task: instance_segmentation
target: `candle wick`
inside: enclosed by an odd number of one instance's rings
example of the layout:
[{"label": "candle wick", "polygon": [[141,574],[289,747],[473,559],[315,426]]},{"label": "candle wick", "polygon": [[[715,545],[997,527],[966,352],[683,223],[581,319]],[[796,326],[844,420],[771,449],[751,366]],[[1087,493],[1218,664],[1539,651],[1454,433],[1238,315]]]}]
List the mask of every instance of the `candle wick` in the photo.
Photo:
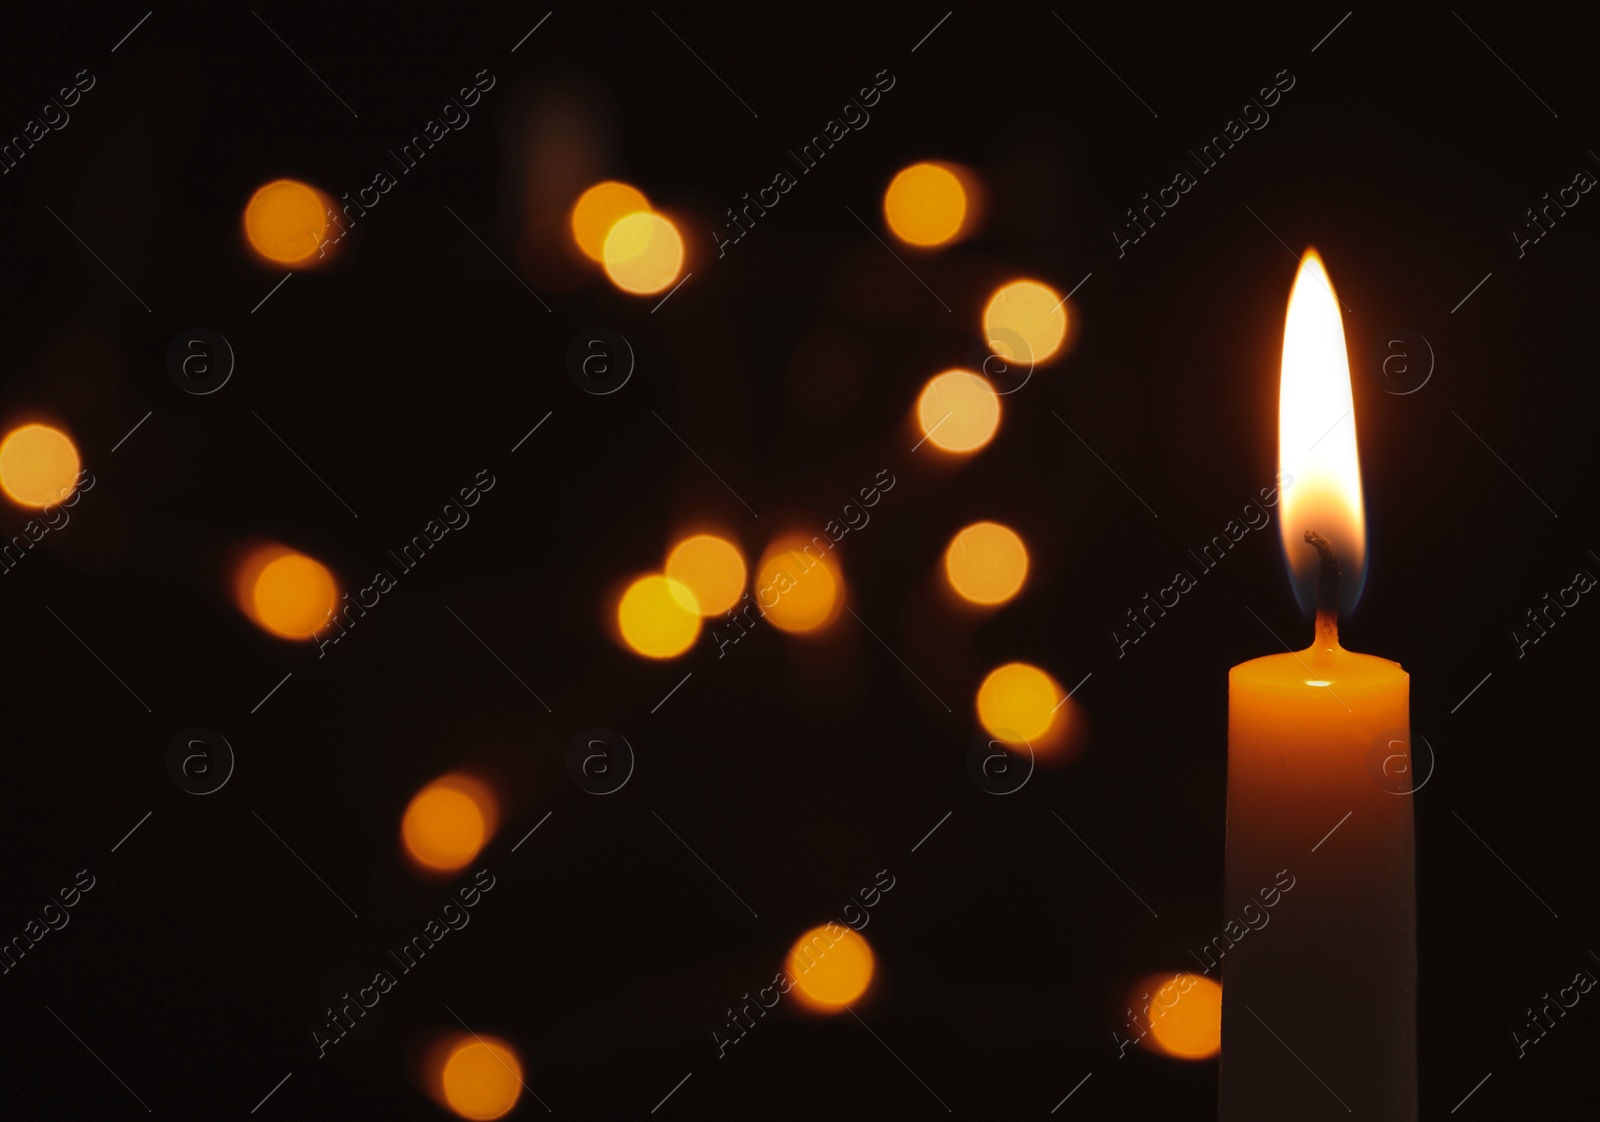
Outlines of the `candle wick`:
[{"label": "candle wick", "polygon": [[1320,560],[1314,645],[1320,654],[1329,657],[1338,647],[1338,621],[1340,574],[1338,559],[1329,540],[1316,530],[1307,530],[1303,539],[1317,550]]}]

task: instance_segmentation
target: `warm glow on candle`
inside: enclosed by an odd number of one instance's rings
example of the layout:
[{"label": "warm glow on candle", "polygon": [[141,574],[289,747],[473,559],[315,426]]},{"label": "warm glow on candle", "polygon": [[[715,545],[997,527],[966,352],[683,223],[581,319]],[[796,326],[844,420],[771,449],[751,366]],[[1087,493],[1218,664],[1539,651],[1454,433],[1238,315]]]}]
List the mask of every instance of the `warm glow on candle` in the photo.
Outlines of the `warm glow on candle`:
[{"label": "warm glow on candle", "polygon": [[[1338,640],[1338,614],[1355,604],[1366,568],[1362,494],[1347,352],[1337,299],[1319,256],[1308,250],[1291,293],[1285,320],[1280,391],[1281,526],[1286,557],[1302,608],[1317,611],[1312,645],[1245,661],[1229,671],[1226,868],[1222,934],[1213,940],[1224,976],[1219,1111],[1221,1122],[1365,1118],[1412,1122],[1417,1118],[1415,841],[1412,798],[1372,767],[1373,752],[1409,756],[1409,676],[1397,662],[1345,649]],[[1284,1059],[1285,1041],[1317,1058],[1317,1081],[1310,1083]],[[1296,882],[1298,866],[1317,885],[1278,905]],[[1305,986],[1315,975],[1315,1000],[1307,1000]]]},{"label": "warm glow on candle", "polygon": [[1285,480],[1280,522],[1281,537],[1299,604],[1309,614],[1316,606],[1319,557],[1306,543],[1304,534],[1311,529],[1328,538],[1341,566],[1341,610],[1348,611],[1358,600],[1365,577],[1365,532],[1361,482],[1348,359],[1338,299],[1319,255],[1307,249],[1289,299],[1284,332],[1279,401],[1279,469]]}]

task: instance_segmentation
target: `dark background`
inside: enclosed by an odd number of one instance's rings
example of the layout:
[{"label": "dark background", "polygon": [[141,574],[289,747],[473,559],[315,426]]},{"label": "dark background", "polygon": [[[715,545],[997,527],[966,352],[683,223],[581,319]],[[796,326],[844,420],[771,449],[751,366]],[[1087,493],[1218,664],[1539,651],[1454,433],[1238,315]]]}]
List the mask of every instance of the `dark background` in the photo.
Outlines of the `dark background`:
[{"label": "dark background", "polygon": [[[1521,1060],[1511,1032],[1600,950],[1593,887],[1594,634],[1588,596],[1520,659],[1511,628],[1596,558],[1592,381],[1598,199],[1589,194],[1519,259],[1509,229],[1581,169],[1598,174],[1591,26],[1527,12],[1359,11],[1317,48],[1343,9],[1063,11],[958,11],[912,53],[946,9],[692,8],[558,10],[512,54],[544,7],[384,7],[273,4],[159,9],[112,54],[146,8],[107,3],[1,18],[0,130],[15,130],[85,67],[97,84],[0,184],[0,414],[55,417],[69,428],[98,484],[0,586],[6,695],[2,931],[8,939],[83,867],[98,883],[0,985],[5,1118],[106,1118],[156,1116],[243,1117],[285,1076],[259,1118],[440,1118],[412,1080],[415,1042],[460,1018],[517,1046],[529,1085],[557,1116],[642,1117],[685,1076],[659,1116],[798,1117],[1043,1116],[1089,1073],[1060,1118],[1214,1115],[1216,1067],[1115,1048],[1131,988],[1221,930],[1227,668],[1280,647],[1247,608],[1299,647],[1308,640],[1272,531],[1251,535],[1122,659],[1110,630],[1273,478],[1278,350],[1296,253],[1317,246],[1346,305],[1371,549],[1366,597],[1344,630],[1347,646],[1397,659],[1412,675],[1412,727],[1437,754],[1417,811],[1422,1116],[1467,1118],[1592,1118],[1600,997],[1587,997]],[[610,598],[689,525],[719,523],[754,558],[780,529],[815,531],[884,467],[899,482],[838,550],[854,610],[927,687],[847,614],[814,641],[761,626],[719,660],[711,638],[670,664],[631,656],[607,632]],[[310,1035],[453,891],[408,872],[396,842],[400,811],[433,775],[472,763],[501,775],[503,825],[478,862],[498,883],[451,936],[321,1060]],[[997,441],[958,463],[912,447],[910,408],[928,375],[972,361],[983,301],[1000,280],[1031,274],[1065,292],[1089,275],[1071,303],[1079,345],[1008,398]],[[223,588],[228,551],[258,536],[309,551],[356,588],[484,467],[496,488],[324,658],[253,628]],[[349,192],[482,69],[497,83],[448,138],[353,228],[338,262],[284,283],[241,245],[239,214],[255,187],[282,175]],[[879,974],[860,1019],[804,1020],[785,1002],[719,1060],[710,1032],[775,970],[796,934],[835,915],[882,868],[896,878],[867,927]],[[1077,693],[1090,736],[1080,759],[998,799],[968,780],[975,687],[990,667],[1034,661]],[[661,306],[552,264],[566,205],[605,175],[633,181],[685,228],[692,278]],[[881,192],[896,169],[924,157],[964,161],[987,185],[988,222],[971,241],[898,264],[849,211],[881,233]],[[937,560],[956,528],[985,516],[1017,527],[1035,562],[1023,597],[982,620],[936,596]],[[1284,69],[1296,84],[1236,149],[1119,259],[1111,227]],[[854,131],[719,261],[710,231],[881,70],[896,82]],[[167,777],[167,742],[197,724],[226,735],[239,759],[226,788],[197,799]],[[567,778],[567,743],[595,725],[619,730],[638,754],[630,784],[600,799]],[[167,346],[191,326],[225,335],[238,369],[217,394],[185,394],[167,374]],[[586,394],[568,374],[568,344],[593,326],[626,334],[638,368],[617,394]],[[1426,337],[1437,369],[1416,394],[1384,393],[1373,352],[1396,328]],[[1160,915],[1157,919],[1051,815],[1055,812]]]}]

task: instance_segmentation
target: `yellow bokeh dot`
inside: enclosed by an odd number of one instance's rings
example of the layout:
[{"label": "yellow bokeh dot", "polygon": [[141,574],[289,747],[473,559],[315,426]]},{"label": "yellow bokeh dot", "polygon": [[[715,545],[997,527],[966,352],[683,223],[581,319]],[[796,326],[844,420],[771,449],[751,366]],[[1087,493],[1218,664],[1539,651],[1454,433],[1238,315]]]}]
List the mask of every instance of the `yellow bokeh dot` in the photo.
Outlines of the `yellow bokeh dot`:
[{"label": "yellow bokeh dot", "polygon": [[710,534],[697,534],[678,543],[669,554],[665,567],[666,576],[683,584],[693,592],[701,615],[709,616],[725,612],[738,602],[744,589],[746,574],[745,561],[737,546],[723,538]]},{"label": "yellow bokeh dot", "polygon": [[825,535],[809,540],[796,536],[783,538],[770,545],[758,564],[755,585],[755,596],[766,617],[780,629],[797,633],[816,631],[832,623],[842,609],[844,588],[843,578],[832,557],[822,547],[831,543]]},{"label": "yellow bokeh dot", "polygon": [[522,1073],[520,1061],[508,1043],[493,1037],[474,1035],[457,1044],[445,1061],[438,1081],[446,1105],[460,1117],[475,1120],[491,1120],[505,1116],[517,1103],[522,1089]]},{"label": "yellow bokeh dot", "polygon": [[993,522],[985,521],[969,525],[955,535],[946,551],[945,566],[947,577],[953,589],[966,600],[983,605],[997,605],[1011,599],[1020,589],[1028,571],[1028,553],[1020,536],[1006,526]]},{"label": "yellow bokeh dot", "polygon": [[624,593],[617,607],[617,619],[623,639],[631,649],[643,656],[660,659],[676,657],[688,649],[698,637],[701,625],[699,606],[694,593],[687,585],[658,573],[636,579]]},{"label": "yellow bokeh dot", "polygon": [[582,193],[572,208],[570,222],[574,239],[582,252],[595,262],[603,262],[606,238],[618,221],[634,213],[651,211],[646,195],[630,185],[619,181],[608,180],[592,186]]},{"label": "yellow bokeh dot", "polygon": [[12,430],[0,442],[0,487],[11,500],[25,507],[39,508],[58,503],[71,495],[76,486],[80,468],[80,459],[75,445],[65,433],[44,424],[28,424]]},{"label": "yellow bokeh dot", "polygon": [[873,953],[865,938],[853,929],[829,923],[806,931],[793,945],[786,960],[785,969],[793,984],[793,991],[807,1006],[820,1011],[836,1012],[860,998],[872,981],[875,966]]},{"label": "yellow bokeh dot", "polygon": [[256,191],[248,202],[244,217],[246,235],[251,245],[263,256],[274,263],[288,265],[305,263],[316,254],[327,233],[327,205],[321,193],[306,184],[291,179],[280,179],[267,184]]},{"label": "yellow bokeh dot", "polygon": [[294,551],[277,547],[259,552],[246,566],[248,573],[247,614],[266,631],[283,638],[308,640],[320,629],[329,624],[330,616],[338,607],[338,589],[332,573],[320,562]]},{"label": "yellow bokeh dot", "polygon": [[606,273],[619,288],[630,293],[644,295],[657,293],[671,286],[677,280],[685,255],[682,239],[673,223],[664,216],[651,212],[636,212],[620,219],[611,228],[605,239],[602,254]]},{"label": "yellow bokeh dot", "polygon": [[1052,288],[1037,281],[1021,280],[1001,286],[990,299],[983,313],[984,336],[994,354],[1019,363],[1039,363],[1050,359],[1060,348],[1066,335],[1067,317],[1064,301]]},{"label": "yellow bokeh dot", "polygon": [[889,228],[901,240],[916,246],[935,246],[950,241],[960,233],[967,211],[966,193],[959,177],[946,167],[935,163],[919,163],[900,170],[884,193],[884,212]]},{"label": "yellow bokeh dot", "polygon": [[1219,1054],[1221,1045],[1222,987],[1210,978],[1183,972],[1175,977],[1160,977],[1148,981],[1160,987],[1151,991],[1148,984],[1140,991],[1152,993],[1147,1015],[1153,1044],[1168,1055],[1191,1060],[1204,1059]]},{"label": "yellow bokeh dot", "polygon": [[452,871],[464,867],[476,857],[490,836],[498,816],[496,802],[486,786],[467,775],[452,774],[429,783],[411,800],[402,817],[401,834],[407,853],[420,864],[431,870]]},{"label": "yellow bokeh dot", "polygon": [[1055,711],[1063,696],[1059,686],[1050,675],[1030,664],[1015,662],[998,667],[983,680],[977,695],[977,710],[980,721],[990,734],[1009,744],[1015,743],[1017,737],[1030,742],[1050,732],[1055,719]]},{"label": "yellow bokeh dot", "polygon": [[928,442],[946,451],[961,453],[976,451],[992,439],[1000,420],[1000,400],[991,383],[981,375],[961,369],[952,369],[935,376],[926,384],[918,400],[917,411],[919,425]]}]

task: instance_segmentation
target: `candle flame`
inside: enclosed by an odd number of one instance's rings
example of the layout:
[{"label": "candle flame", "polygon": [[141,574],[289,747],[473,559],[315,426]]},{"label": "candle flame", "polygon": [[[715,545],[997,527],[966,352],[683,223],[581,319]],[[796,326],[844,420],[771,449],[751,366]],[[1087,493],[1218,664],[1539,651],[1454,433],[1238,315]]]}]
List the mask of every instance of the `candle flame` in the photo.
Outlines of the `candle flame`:
[{"label": "candle flame", "polygon": [[1348,359],[1338,300],[1323,263],[1314,249],[1307,249],[1295,280],[1286,313],[1280,384],[1279,421],[1279,463],[1282,500],[1280,534],[1297,599],[1307,615],[1315,611],[1320,557],[1304,538],[1309,529],[1328,537],[1340,562],[1340,612],[1348,612],[1359,599],[1366,573],[1366,549],[1362,491]]}]

